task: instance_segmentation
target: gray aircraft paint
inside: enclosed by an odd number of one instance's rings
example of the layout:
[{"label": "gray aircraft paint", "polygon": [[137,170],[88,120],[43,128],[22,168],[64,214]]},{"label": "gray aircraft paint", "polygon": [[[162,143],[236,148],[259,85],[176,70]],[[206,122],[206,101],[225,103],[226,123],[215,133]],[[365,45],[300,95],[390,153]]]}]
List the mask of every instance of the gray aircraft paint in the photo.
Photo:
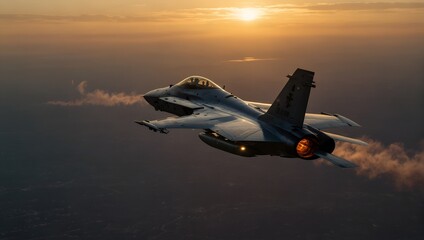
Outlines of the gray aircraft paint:
[{"label": "gray aircraft paint", "polygon": [[153,90],[145,94],[144,98],[157,110],[168,112],[179,116],[160,120],[149,121],[147,120],[135,122],[159,133],[168,133],[170,128],[201,129],[205,132],[199,134],[200,139],[211,146],[238,155],[248,157],[259,155],[276,155],[284,157],[301,158],[307,160],[323,158],[340,167],[348,168],[355,167],[355,164],[331,154],[335,146],[335,141],[345,141],[357,144],[367,145],[363,141],[335,134],[319,131],[323,129],[347,126],[352,128],[360,125],[351,120],[338,114],[307,114],[306,110],[311,88],[316,87],[313,80],[314,72],[298,69],[292,75],[288,75],[289,80],[272,105],[245,101],[226,91],[210,80],[200,76],[192,76],[185,79],[178,84]]}]

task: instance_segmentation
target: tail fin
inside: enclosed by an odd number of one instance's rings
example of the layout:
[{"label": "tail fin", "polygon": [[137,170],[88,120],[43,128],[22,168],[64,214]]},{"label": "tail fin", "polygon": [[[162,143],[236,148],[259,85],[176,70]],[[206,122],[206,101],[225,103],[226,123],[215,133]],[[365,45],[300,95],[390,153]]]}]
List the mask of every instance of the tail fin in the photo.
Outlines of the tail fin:
[{"label": "tail fin", "polygon": [[292,76],[288,75],[289,80],[269,109],[266,114],[269,114],[284,121],[286,121],[294,126],[302,127],[308,102],[311,87],[315,87],[313,80],[314,72],[309,71],[298,68]]}]

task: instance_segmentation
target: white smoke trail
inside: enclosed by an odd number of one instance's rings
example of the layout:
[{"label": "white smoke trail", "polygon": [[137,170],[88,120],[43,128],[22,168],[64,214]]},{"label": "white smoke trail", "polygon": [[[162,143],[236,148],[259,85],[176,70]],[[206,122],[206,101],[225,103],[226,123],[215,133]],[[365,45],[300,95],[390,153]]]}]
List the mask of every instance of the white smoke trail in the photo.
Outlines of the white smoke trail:
[{"label": "white smoke trail", "polygon": [[143,95],[139,94],[132,93],[128,94],[124,93],[109,93],[103,90],[96,89],[96,90],[89,92],[86,91],[87,86],[87,82],[83,80],[77,87],[78,92],[81,94],[81,98],[69,101],[50,101],[46,103],[53,105],[66,106],[71,106],[94,105],[108,106],[125,105],[131,105],[139,103],[143,103]]},{"label": "white smoke trail", "polygon": [[393,180],[397,188],[412,188],[419,187],[424,188],[424,151],[423,144],[420,146],[421,150],[413,154],[408,154],[402,143],[394,143],[387,146],[378,141],[370,139],[362,139],[370,144],[367,146],[361,146],[343,142],[344,143],[337,143],[334,154],[354,162],[358,165],[357,174],[369,177],[371,179],[381,176],[390,176]]}]

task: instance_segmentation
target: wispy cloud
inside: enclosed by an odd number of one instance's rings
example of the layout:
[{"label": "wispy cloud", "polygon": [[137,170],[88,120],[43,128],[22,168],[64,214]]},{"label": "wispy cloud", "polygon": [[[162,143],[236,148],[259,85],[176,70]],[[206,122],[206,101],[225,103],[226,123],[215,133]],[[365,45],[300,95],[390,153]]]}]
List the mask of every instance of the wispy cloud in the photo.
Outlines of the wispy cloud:
[{"label": "wispy cloud", "polygon": [[249,57],[245,57],[241,59],[226,60],[225,62],[237,62],[239,63],[244,62],[248,62],[265,61],[274,61],[279,59],[275,58],[263,58]]},{"label": "wispy cloud", "polygon": [[139,94],[131,93],[130,94],[119,92],[121,93],[109,93],[106,91],[97,89],[87,93],[87,83],[88,82],[84,81],[77,85],[77,90],[81,96],[81,97],[75,100],[65,101],[58,100],[46,102],[51,105],[66,106],[76,106],[91,105],[106,106],[129,105],[139,104],[143,103],[143,95]]},{"label": "wispy cloud", "polygon": [[347,2],[345,3],[322,3],[307,5],[305,7],[306,9],[315,10],[352,10],[350,11],[359,10],[380,10],[401,9],[413,9],[424,8],[424,2],[372,2],[366,3],[368,2],[364,2],[358,3],[360,2],[352,3]]},{"label": "wispy cloud", "polygon": [[[221,8],[214,7],[210,8],[190,8],[171,11],[167,10],[144,12],[139,15],[127,15],[123,16],[95,14],[69,15],[60,15],[56,16],[52,15],[22,14],[0,14],[0,21],[61,21],[84,22],[100,21],[127,22],[163,22],[183,20],[208,21],[239,20],[241,8],[235,7],[223,7]],[[266,18],[283,13],[290,12],[306,12],[311,11],[316,12],[323,11],[323,12],[336,10],[353,11],[381,11],[399,9],[409,9],[411,10],[424,9],[424,2],[365,2],[357,3],[321,3],[299,4],[281,4],[257,6],[252,8],[260,12],[261,18]]]},{"label": "wispy cloud", "polygon": [[401,143],[396,143],[386,146],[379,141],[368,139],[363,139],[370,144],[366,147],[347,143],[338,143],[334,154],[354,162],[358,165],[357,172],[360,175],[366,176],[372,179],[381,176],[390,176],[394,181],[397,188],[411,188],[420,186],[424,186],[424,152],[423,145],[420,151],[409,155]]}]

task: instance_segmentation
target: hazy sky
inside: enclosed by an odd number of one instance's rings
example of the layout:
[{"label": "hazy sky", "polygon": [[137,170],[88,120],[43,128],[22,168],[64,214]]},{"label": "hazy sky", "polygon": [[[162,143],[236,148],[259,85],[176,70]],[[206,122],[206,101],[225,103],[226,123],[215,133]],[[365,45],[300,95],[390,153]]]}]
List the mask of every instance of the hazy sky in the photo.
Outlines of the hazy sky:
[{"label": "hazy sky", "polygon": [[[29,13],[52,14],[129,14],[142,14],[147,11],[152,10],[168,10],[175,11],[176,9],[214,7],[254,7],[279,4],[299,4],[322,3],[328,3],[328,2],[317,0],[304,0],[278,1],[274,0],[262,1],[250,1],[234,0],[230,1],[218,0],[214,1],[202,0],[195,1],[191,0],[172,1],[160,0],[93,0],[88,2],[81,0],[68,1],[64,0],[51,1],[47,0],[17,0],[13,1],[1,0],[0,2],[1,12],[6,13]],[[377,0],[373,1],[353,0],[349,1],[337,0],[329,3],[346,2],[352,3],[385,2],[391,1]],[[414,1],[395,1],[409,3]]]},{"label": "hazy sky", "polygon": [[51,1],[47,0],[16,0],[14,1],[0,0],[0,13],[35,14],[64,15],[93,14],[130,15],[142,15],[154,11],[174,11],[183,9],[200,8],[248,7],[258,7],[282,5],[291,6],[326,5],[339,4],[356,5],[356,8],[361,5],[368,6],[358,8],[368,8],[374,5],[379,5],[383,4],[396,5],[402,4],[411,6],[415,5],[421,1],[394,1],[376,0],[372,1],[356,0],[347,1],[339,0],[329,2],[318,0],[302,0],[280,1],[273,0],[263,1],[250,1],[234,0],[230,1],[218,0],[214,1],[202,0],[197,1],[189,0],[174,1],[158,0],[93,0],[88,2],[81,0],[68,1],[64,0]]},{"label": "hazy sky", "polygon": [[[424,2],[336,1],[324,3],[317,1],[166,1],[96,0],[90,1],[0,0],[0,216],[0,236],[12,239],[45,238],[109,238],[210,239],[295,239],[340,239],[349,235],[353,239],[423,239],[423,172],[424,38]],[[285,83],[285,77],[299,67],[314,71],[317,87],[312,91],[307,111],[340,113],[359,123],[364,127],[340,131],[350,136],[368,138],[371,147],[362,150],[343,145],[337,153],[362,163],[365,167],[357,171],[342,171],[331,166],[275,157],[241,158],[206,146],[197,137],[198,132],[176,130],[167,135],[160,135],[134,124],[133,120],[165,118],[168,114],[155,111],[140,99],[142,93],[177,82],[190,75],[204,75],[242,99],[271,103]],[[244,8],[251,8],[254,16],[247,22]]]}]

